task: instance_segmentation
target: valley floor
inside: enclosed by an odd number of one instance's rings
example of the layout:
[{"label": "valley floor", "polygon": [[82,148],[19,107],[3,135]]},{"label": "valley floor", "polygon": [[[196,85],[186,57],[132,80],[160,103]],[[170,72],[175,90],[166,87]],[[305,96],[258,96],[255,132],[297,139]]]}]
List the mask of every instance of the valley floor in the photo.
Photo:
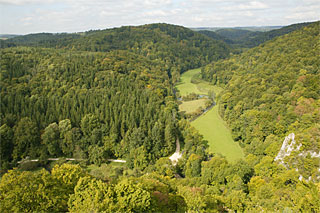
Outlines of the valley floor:
[{"label": "valley floor", "polygon": [[[204,139],[208,141],[209,149],[211,152],[225,156],[228,160],[233,161],[244,157],[243,151],[238,143],[234,142],[231,136],[231,133],[223,119],[220,116],[218,112],[218,104],[202,115],[191,123],[204,137]],[[201,69],[194,69],[186,72],[181,75],[181,80],[177,87],[181,96],[185,96],[191,93],[194,93],[198,95],[206,95],[211,89],[217,94],[221,92],[222,88],[212,85],[208,82],[201,80],[194,76],[199,76]],[[179,108],[187,113],[190,113],[197,110],[197,108],[201,106],[199,102],[204,102],[204,99],[200,99],[195,101],[183,101]],[[191,83],[191,78],[196,79],[196,83]],[[193,103],[197,102],[197,104]]]},{"label": "valley floor", "polygon": [[206,113],[201,116],[191,123],[204,137],[204,139],[208,141],[209,146],[209,150],[215,153],[219,153],[226,157],[229,161],[234,161],[245,156],[239,144],[233,141],[230,131],[223,120],[218,113],[218,105],[216,105]]}]

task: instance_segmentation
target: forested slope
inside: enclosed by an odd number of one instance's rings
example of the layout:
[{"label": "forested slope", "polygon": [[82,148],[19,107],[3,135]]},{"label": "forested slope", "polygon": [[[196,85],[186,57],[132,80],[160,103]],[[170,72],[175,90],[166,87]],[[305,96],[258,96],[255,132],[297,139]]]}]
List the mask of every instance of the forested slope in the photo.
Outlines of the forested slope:
[{"label": "forested slope", "polygon": [[211,34],[204,32],[199,31],[201,32],[200,33],[208,35],[210,37],[217,37],[214,35],[216,34],[225,39],[218,39],[224,41],[228,44],[235,48],[252,48],[261,44],[267,41],[271,40],[275,38],[289,33],[302,28],[310,24],[312,22],[307,22],[305,23],[301,23],[289,25],[281,28],[265,32],[261,32],[245,30],[241,29],[221,29],[216,31],[215,34]]},{"label": "forested slope", "polygon": [[[234,139],[242,144],[247,152],[261,157],[267,154],[272,157],[276,155],[285,137],[290,133],[294,132],[298,143],[302,143],[302,151],[311,150],[318,153],[320,149],[319,139],[320,135],[320,113],[319,109],[320,105],[320,83],[319,38],[319,21],[302,29],[280,37],[275,40],[268,42],[241,55],[226,60],[213,63],[205,67],[202,71],[203,78],[225,88],[220,101],[221,105],[220,113],[228,123],[232,131]],[[318,173],[319,158],[311,158],[307,169],[302,159],[295,167],[305,172],[305,177]]]},{"label": "forested slope", "polygon": [[132,26],[103,30],[89,31],[84,33],[72,34],[50,34],[46,33],[34,34],[12,38],[5,41],[9,44],[13,44],[21,46],[53,47],[74,50],[107,52],[114,50],[127,50],[144,56],[152,60],[160,60],[165,61],[168,70],[175,75],[181,70],[182,72],[192,68],[197,68],[215,60],[227,57],[229,53],[229,47],[223,42],[212,39],[186,28],[180,26],[165,24],[151,24],[134,27]]},{"label": "forested slope", "polygon": [[[43,33],[20,36],[4,41],[7,46],[18,46],[13,48],[2,46],[1,53],[1,118],[3,137],[2,161],[8,163],[12,160],[16,161],[26,157],[69,156],[75,155],[75,149],[84,156],[88,156],[91,162],[112,157],[128,158],[129,162],[139,153],[144,162],[132,166],[146,168],[148,160],[153,162],[160,157],[167,156],[175,151],[175,142],[179,135],[182,144],[184,140],[178,126],[179,119],[176,115],[177,107],[173,98],[172,83],[178,80],[180,73],[187,69],[200,66],[229,55],[229,49],[226,44],[207,37],[183,27],[165,24],[153,24],[134,27],[125,27],[74,34],[57,34]],[[32,127],[25,138],[23,134],[29,124]],[[60,122],[65,123],[67,130],[61,130]]]},{"label": "forested slope", "polygon": [[[164,63],[153,61],[127,51],[117,51],[106,53],[94,53],[35,48],[18,47],[5,49],[1,51],[1,144],[1,155],[2,169],[6,168],[11,161],[15,162],[28,156],[32,158],[40,157],[42,158],[63,156],[68,157],[77,156],[84,159],[88,158],[90,162],[99,164],[108,158],[119,157],[127,159],[130,167],[143,169],[160,157],[168,156],[175,151],[175,141],[179,136],[182,144],[184,140],[178,127],[177,107],[173,95]],[[189,143],[203,143],[200,141],[189,141]]]}]

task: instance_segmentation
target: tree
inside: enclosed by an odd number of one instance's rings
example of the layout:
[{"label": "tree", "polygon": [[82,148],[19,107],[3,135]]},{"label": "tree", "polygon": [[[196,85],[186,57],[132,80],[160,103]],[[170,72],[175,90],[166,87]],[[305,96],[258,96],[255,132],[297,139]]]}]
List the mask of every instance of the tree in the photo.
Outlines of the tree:
[{"label": "tree", "polygon": [[117,211],[115,200],[115,194],[111,187],[106,184],[100,180],[90,177],[83,177],[79,179],[79,180],[74,190],[74,194],[71,195],[68,202],[68,211],[73,212],[110,212]]},{"label": "tree", "polygon": [[[56,179],[59,182],[60,186],[60,187],[65,188],[68,193],[71,194],[73,193],[73,190],[76,185],[78,181],[81,177],[87,176],[87,174],[79,165],[65,164],[60,165],[62,166],[56,165],[55,165],[51,172],[52,178]],[[66,199],[68,198],[67,196]]]},{"label": "tree", "polygon": [[61,155],[60,142],[60,136],[59,127],[56,123],[52,123],[47,127],[45,128],[44,132],[41,136],[42,141],[45,146],[47,147],[48,151],[51,156],[59,156]]},{"label": "tree", "polygon": [[32,158],[36,157],[37,155],[37,149],[40,145],[39,141],[39,133],[38,129],[36,125],[30,118],[26,117],[27,118],[22,118],[17,125],[14,130],[14,144],[15,146],[13,152],[13,158],[17,160],[28,156]]},{"label": "tree", "polygon": [[67,188],[65,188],[54,178],[46,170],[42,169],[42,170],[34,172],[25,171],[20,173],[18,170],[11,170],[7,173],[1,178],[0,187],[0,208],[1,212],[67,212],[67,204],[66,200],[68,199],[70,193]]},{"label": "tree", "polygon": [[4,170],[9,168],[9,162],[10,162],[12,158],[13,144],[13,131],[10,127],[5,124],[3,124],[0,128],[0,142],[1,140],[0,147],[0,166],[1,170]]},{"label": "tree", "polygon": [[195,154],[191,154],[187,161],[186,166],[185,173],[186,177],[200,177],[201,171],[201,162],[202,160],[201,156]]},{"label": "tree", "polygon": [[99,166],[105,161],[105,154],[104,147],[100,147],[96,145],[93,145],[89,146],[89,160],[90,162]]},{"label": "tree", "polygon": [[136,184],[131,181],[127,179],[125,179],[121,181],[114,187],[114,190],[116,195],[117,211],[124,212],[133,211],[138,212],[147,211],[151,206],[151,196],[149,192],[143,189],[142,188],[140,184]]},{"label": "tree", "polygon": [[173,177],[175,173],[175,170],[170,159],[163,157],[165,158],[160,158],[160,159],[156,161],[155,166],[156,172],[162,175],[169,176],[169,177]]},{"label": "tree", "polygon": [[60,147],[63,154],[68,156],[72,156],[72,154],[75,148],[75,142],[76,142],[73,138],[73,133],[70,119],[60,120],[59,123],[60,141]]},{"label": "tree", "polygon": [[238,212],[243,212],[246,210],[246,206],[248,201],[247,196],[243,191],[239,190],[234,190],[223,198],[225,199],[224,200],[225,204],[228,208],[229,209]]},{"label": "tree", "polygon": [[88,114],[84,116],[81,121],[81,129],[83,133],[85,136],[89,136],[91,135],[93,130],[101,128],[101,125],[99,120],[97,116],[92,114]]},{"label": "tree", "polygon": [[275,174],[279,172],[281,168],[280,166],[273,162],[273,158],[268,156],[267,156],[263,158],[260,163],[255,166],[254,168],[256,175],[264,177],[271,177]]},{"label": "tree", "polygon": [[226,181],[226,177],[228,176],[229,170],[228,172],[229,168],[228,161],[224,158],[219,156],[215,156],[209,161],[203,162],[202,164],[201,175],[201,179],[202,183],[207,184],[213,184],[215,183],[220,184],[224,184]]}]

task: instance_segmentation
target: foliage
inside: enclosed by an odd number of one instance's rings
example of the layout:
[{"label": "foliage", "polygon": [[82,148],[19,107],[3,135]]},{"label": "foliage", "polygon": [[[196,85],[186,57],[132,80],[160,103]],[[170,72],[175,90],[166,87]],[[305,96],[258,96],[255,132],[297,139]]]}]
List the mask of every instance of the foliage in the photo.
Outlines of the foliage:
[{"label": "foliage", "polygon": [[74,189],[74,193],[70,197],[68,203],[69,208],[67,209],[71,212],[103,212],[101,211],[108,212],[117,211],[114,205],[114,196],[115,198],[114,192],[108,185],[100,180],[95,179],[90,177],[84,177],[80,178],[77,184]]},{"label": "foliage", "polygon": [[252,48],[258,46],[263,43],[267,41],[271,40],[275,38],[289,33],[302,28],[312,23],[308,22],[305,22],[307,23],[302,23],[294,24],[280,28],[281,29],[276,29],[265,32],[252,31],[248,30],[238,29],[223,29],[217,30],[214,35],[213,32],[207,33],[209,32],[199,32],[213,38],[224,41],[228,44],[235,48],[240,48],[238,47],[247,48]]},{"label": "foliage", "polygon": [[[318,58],[319,22],[308,25],[308,26],[266,43],[259,47],[252,49],[241,55],[209,65],[202,70],[202,76],[207,79],[218,85],[225,86],[225,91],[221,94],[220,109],[220,114],[227,122],[232,131],[233,139],[240,142],[245,148],[246,152],[259,156],[260,159],[272,150],[269,148],[273,142],[275,147],[280,148],[280,144],[286,135],[293,132],[297,135],[297,142],[304,144],[301,151],[319,151],[318,144],[320,144],[315,142],[318,134],[318,128],[316,124],[319,123],[319,106],[320,89],[318,83],[320,79],[319,69],[320,65]],[[309,174],[315,168],[312,165],[308,170]],[[302,170],[306,177],[308,172]]]},{"label": "foliage", "polygon": [[238,159],[243,158],[244,155],[242,150],[238,143],[233,140],[230,131],[225,122],[218,113],[218,109],[219,105],[216,105],[206,113],[198,118],[192,122],[192,126],[194,126],[204,137],[208,141],[209,147],[209,151],[215,153],[219,153],[227,157],[227,159],[231,161],[235,161]]},{"label": "foliage", "polygon": [[67,211],[67,201],[69,197],[73,192],[73,189],[78,180],[79,176],[83,176],[85,175],[79,167],[65,164],[60,167],[55,167],[51,174],[43,169],[39,171],[31,172],[27,171],[21,172],[17,170],[10,170],[1,178],[0,187],[0,204],[1,212],[43,212],[41,211],[50,212],[63,212]]},{"label": "foliage", "polygon": [[[311,157],[310,151],[319,151],[319,77],[319,62],[316,57],[319,37],[318,25],[312,24],[303,29],[278,38],[230,59],[213,63],[201,70],[201,76],[217,85],[223,86],[225,90],[220,93],[215,90],[219,103],[214,110],[217,116],[218,109],[232,131],[233,139],[240,142],[247,155],[245,160],[230,161],[217,154],[208,154],[208,143],[189,122],[179,117],[173,86],[177,81],[181,72],[227,55],[228,50],[223,51],[224,45],[181,27],[161,24],[127,27],[102,31],[93,31],[81,34],[35,35],[17,38],[15,45],[45,46],[50,48],[17,47],[1,49],[1,128],[1,169],[7,169],[19,160],[26,157],[39,158],[41,163],[49,157],[74,156],[79,160],[95,163],[87,168],[92,176],[77,164],[61,164],[65,159],[58,161],[50,172],[45,170],[26,171],[10,170],[0,178],[0,212],[214,212],[236,211],[241,212],[320,212],[320,186],[317,178],[319,161]],[[273,161],[284,136],[295,131],[297,142],[302,142],[301,150],[308,154],[304,157],[296,153],[284,160],[290,165],[286,168]],[[176,142],[181,142],[182,156],[175,168],[167,157],[174,152]],[[200,79],[198,74],[191,76],[192,82],[203,88],[213,96],[210,90],[218,88]],[[126,159],[127,163],[120,166],[103,164],[107,159],[116,157]],[[310,177],[310,181],[299,180],[301,173],[304,178]],[[33,165],[19,164],[22,169]],[[211,127],[217,120],[206,124]]]},{"label": "foliage", "polygon": [[[162,157],[174,152],[176,133],[176,118],[172,118],[171,114],[177,112],[177,107],[170,96],[172,92],[169,86],[167,74],[161,70],[163,66],[157,63],[127,52],[93,53],[73,52],[72,54],[59,50],[21,48],[2,50],[3,63],[1,87],[1,112],[2,122],[13,126],[14,135],[13,140],[5,140],[10,142],[9,146],[14,146],[13,155],[9,151],[3,159],[14,159],[19,160],[28,156],[32,158],[39,157],[38,149],[48,150],[48,156],[55,157],[65,156],[72,157],[76,152],[89,157],[89,161],[99,163],[111,157],[127,158],[129,147],[135,148],[142,147],[150,154],[145,160],[154,162],[158,157]],[[165,133],[165,128],[171,126],[172,131]],[[11,115],[14,115],[14,120],[10,123]],[[157,146],[151,147],[154,140]],[[149,131],[150,127],[154,127],[154,131]],[[135,134],[139,134],[139,138],[134,138]],[[166,133],[166,139],[162,139]]]},{"label": "foliage", "polygon": [[229,52],[229,47],[222,42],[215,40],[186,28],[180,26],[165,24],[150,24],[135,27],[131,26],[102,30],[90,31],[79,34],[50,34],[46,33],[34,34],[12,38],[7,40],[4,45],[12,43],[16,45],[25,46],[45,47],[97,52],[107,52],[115,50],[126,50],[146,57],[152,60],[157,59],[166,62],[167,69],[173,76],[176,69],[184,71],[192,68],[196,68],[218,59],[227,57]]}]

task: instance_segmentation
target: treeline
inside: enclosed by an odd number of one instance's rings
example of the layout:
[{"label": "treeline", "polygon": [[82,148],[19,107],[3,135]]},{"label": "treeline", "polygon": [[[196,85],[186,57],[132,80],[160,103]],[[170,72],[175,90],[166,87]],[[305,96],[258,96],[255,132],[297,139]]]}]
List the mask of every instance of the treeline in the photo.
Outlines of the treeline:
[{"label": "treeline", "polygon": [[282,166],[272,163],[272,158],[266,158],[259,163],[251,157],[231,164],[221,157],[215,156],[209,161],[202,161],[201,155],[191,154],[186,163],[185,178],[172,178],[179,167],[173,167],[169,159],[165,158],[160,158],[155,165],[147,169],[146,173],[139,175],[132,175],[116,170],[118,174],[117,178],[111,178],[107,176],[93,175],[79,166],[70,164],[54,165],[50,172],[44,169],[32,172],[28,171],[11,170],[1,178],[0,187],[0,211],[5,212],[38,211],[53,212],[86,212],[91,211],[104,212],[212,212],[237,211],[241,212],[274,211],[288,211],[319,212],[319,184],[298,180],[299,174],[295,169],[287,170]]},{"label": "treeline", "polygon": [[[290,133],[295,132],[297,143],[302,143],[301,151],[320,152],[319,136],[320,128],[319,124],[320,90],[319,84],[320,80],[320,63],[318,59],[319,54],[319,21],[302,29],[268,42],[241,55],[232,57],[228,59],[210,64],[202,69],[202,77],[225,88],[220,97],[220,114],[227,122],[232,131],[234,140],[238,141],[244,147],[247,154],[253,154],[262,158],[266,154],[272,157],[276,155],[285,137]],[[298,168],[306,178],[311,176],[315,179],[318,174],[319,158],[300,158],[296,152],[287,161],[296,162],[290,164],[293,168]],[[305,166],[307,161],[310,166]],[[301,160],[292,160],[296,158]]]}]

